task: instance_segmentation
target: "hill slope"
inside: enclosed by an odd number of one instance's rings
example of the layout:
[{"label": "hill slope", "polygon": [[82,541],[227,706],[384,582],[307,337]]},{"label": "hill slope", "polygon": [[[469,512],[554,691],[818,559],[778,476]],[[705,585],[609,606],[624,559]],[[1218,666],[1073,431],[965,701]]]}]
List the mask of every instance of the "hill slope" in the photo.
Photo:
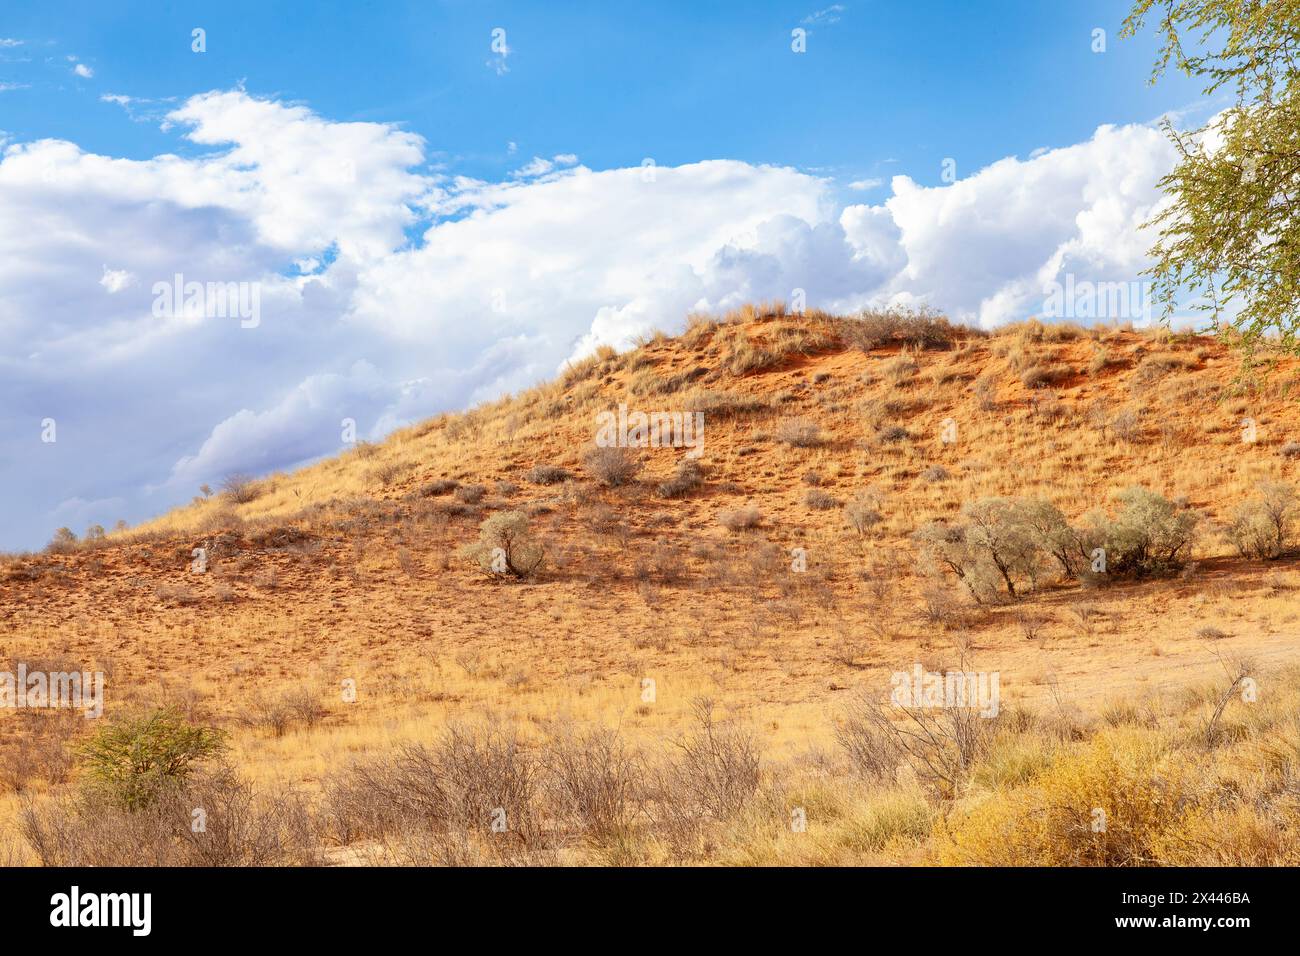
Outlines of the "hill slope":
[{"label": "hill slope", "polygon": [[[294,723],[293,694],[325,702],[308,735],[239,735],[239,759],[265,778],[311,784],[353,754],[392,747],[449,718],[488,713],[526,727],[569,718],[619,724],[632,739],[673,735],[704,696],[757,729],[770,753],[791,756],[830,739],[843,705],[859,690],[878,694],[897,671],[965,666],[998,672],[1007,702],[1088,708],[1214,677],[1231,657],[1283,663],[1300,656],[1291,628],[1300,606],[1293,560],[1244,560],[1216,532],[1263,479],[1295,479],[1290,441],[1300,438],[1296,362],[1283,361],[1259,387],[1237,385],[1238,360],[1210,338],[1030,324],[985,336],[924,317],[853,320],[746,310],[721,322],[696,321],[681,337],[658,336],[626,354],[603,353],[526,394],[418,425],[295,473],[278,475],[194,503],[138,529],[0,562],[0,615],[7,658],[94,664],[108,673],[110,713],[145,702],[176,701],[237,727]],[[1180,574],[1099,584],[1043,571],[1034,590],[977,605],[954,577],[923,562],[914,534],[932,520],[960,522],[962,504],[990,496],[1047,497],[1074,523],[1130,485],[1143,485],[1202,515],[1200,538]],[[643,468],[629,484],[605,488],[588,459],[601,411],[704,413],[703,482],[669,498],[659,486],[678,472],[688,448],[637,448]],[[493,577],[459,553],[491,514],[522,512],[548,556],[540,572],[524,582]],[[206,569],[194,571],[195,549],[203,549]]]}]

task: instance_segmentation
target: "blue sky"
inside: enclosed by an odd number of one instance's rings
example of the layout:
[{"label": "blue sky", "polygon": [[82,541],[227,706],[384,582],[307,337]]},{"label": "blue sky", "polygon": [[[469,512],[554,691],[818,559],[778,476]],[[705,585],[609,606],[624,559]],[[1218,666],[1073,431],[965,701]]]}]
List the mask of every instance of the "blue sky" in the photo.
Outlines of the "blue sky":
[{"label": "blue sky", "polygon": [[[438,161],[468,175],[491,176],[516,166],[509,142],[526,155],[576,154],[592,169],[634,165],[647,156],[668,165],[720,157],[824,171],[848,182],[882,178],[902,170],[926,185],[938,182],[942,158],[953,157],[961,170],[978,168],[1001,157],[1081,141],[1102,123],[1142,122],[1195,101],[1199,90],[1182,76],[1170,76],[1153,88],[1146,83],[1155,50],[1152,36],[1119,40],[1127,0],[1065,3],[1040,0],[871,0],[835,5],[816,3],[615,3],[327,2],[319,4],[94,2],[9,1],[0,15],[0,36],[31,38],[0,63],[0,83],[30,84],[0,99],[0,125],[13,139],[64,137],[96,152],[139,158],[178,148],[155,124],[125,124],[120,110],[97,99],[104,92],[160,101],[243,84],[250,93],[303,102],[332,119],[395,122],[426,137]],[[508,74],[489,69],[491,30],[506,29]],[[807,54],[791,54],[789,30],[800,26],[809,32]],[[73,54],[95,72],[87,81],[71,75],[65,57]],[[190,51],[190,30],[207,30],[208,51],[200,57]],[[1092,29],[1107,30],[1107,52],[1092,53]]]},{"label": "blue sky", "polygon": [[[1118,39],[1126,2],[926,2],[602,4],[374,3],[10,3],[0,11],[0,512],[0,549],[39,548],[56,528],[139,521],[172,507],[230,472],[274,473],[344,450],[340,422],[354,419],[359,438],[379,439],[403,424],[526,388],[603,343],[624,348],[649,329],[679,330],[691,311],[722,312],[749,301],[798,298],[828,310],[927,305],[982,327],[1042,314],[1053,287],[1120,281],[1136,287],[1151,239],[1141,228],[1162,199],[1156,184],[1174,160],[1157,118],[1198,126],[1216,107],[1180,76],[1149,86],[1153,38]],[[204,288],[230,283],[257,302],[252,322],[228,312],[211,293],[180,309],[175,276]],[[806,30],[806,53],[791,50],[793,29]],[[206,52],[192,51],[192,29],[205,30]],[[1106,30],[1106,52],[1093,53],[1094,29]],[[495,29],[504,30],[505,54],[491,48]]]}]

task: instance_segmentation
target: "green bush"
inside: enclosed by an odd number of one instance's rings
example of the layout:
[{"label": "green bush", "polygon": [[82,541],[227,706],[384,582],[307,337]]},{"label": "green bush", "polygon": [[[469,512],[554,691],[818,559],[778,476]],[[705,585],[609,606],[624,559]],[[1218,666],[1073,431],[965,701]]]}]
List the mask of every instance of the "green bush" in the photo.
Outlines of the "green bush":
[{"label": "green bush", "polygon": [[153,804],[165,793],[183,784],[198,764],[223,754],[226,749],[224,733],[218,729],[188,724],[174,709],[159,709],[150,713],[104,727],[80,749],[81,765],[92,787],[101,790],[114,805],[129,811],[135,811]]}]

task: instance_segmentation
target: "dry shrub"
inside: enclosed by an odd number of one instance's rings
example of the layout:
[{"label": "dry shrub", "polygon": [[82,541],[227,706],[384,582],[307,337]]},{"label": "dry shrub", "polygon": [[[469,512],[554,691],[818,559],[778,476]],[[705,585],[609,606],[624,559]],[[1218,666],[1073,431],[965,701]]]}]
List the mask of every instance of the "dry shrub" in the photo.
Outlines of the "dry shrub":
[{"label": "dry shrub", "polygon": [[1118,440],[1128,443],[1136,443],[1141,436],[1142,431],[1141,424],[1141,413],[1136,409],[1123,409],[1113,417],[1108,424],[1110,430]]},{"label": "dry shrub", "polygon": [[757,790],[760,773],[760,756],[756,739],[747,730],[716,722],[713,701],[698,698],[692,705],[697,727],[696,732],[677,742],[678,753],[668,770],[677,797],[694,805],[703,813],[716,819],[722,819],[741,810]]},{"label": "dry shrub", "polygon": [[806,448],[816,447],[823,443],[820,428],[816,423],[803,418],[783,419],[777,426],[775,434],[776,440],[791,447]]},{"label": "dry shrub", "polygon": [[722,512],[719,516],[720,523],[726,528],[733,533],[756,528],[761,524],[762,518],[760,510],[755,506],[750,505],[735,510]]},{"label": "dry shrub", "polygon": [[664,541],[657,541],[646,553],[638,556],[633,565],[633,576],[636,581],[644,583],[652,582],[664,585],[674,585],[680,583],[685,576],[685,553]]},{"label": "dry shrub", "polygon": [[602,503],[596,503],[585,508],[581,516],[582,521],[591,532],[597,536],[611,541],[622,549],[626,549],[633,533],[632,527],[618,510]]},{"label": "dry shrub", "polygon": [[419,488],[417,494],[424,497],[432,497],[447,494],[456,490],[460,484],[456,479],[438,479],[423,485]]},{"label": "dry shrub", "polygon": [[842,502],[827,492],[819,488],[810,488],[805,495],[805,505],[814,510],[831,510],[841,506]]},{"label": "dry shrub", "polygon": [[43,866],[262,866],[318,862],[310,819],[305,802],[292,789],[260,794],[226,767],[190,777],[181,787],[163,792],[155,802],[133,811],[101,801],[89,793],[40,805],[29,801],[21,811],[19,829]]},{"label": "dry shrub", "polygon": [[684,496],[697,488],[703,483],[705,471],[697,460],[686,458],[681,461],[672,477],[659,484],[657,490],[659,495],[664,498],[676,498]]},{"label": "dry shrub", "polygon": [[722,359],[722,366],[732,374],[738,376],[779,367],[786,359],[781,353],[764,348],[751,340],[742,333],[731,339],[729,347]]},{"label": "dry shrub", "polygon": [[986,751],[998,725],[999,718],[982,716],[974,707],[949,707],[929,708],[882,704],[865,695],[853,701],[836,730],[836,738],[859,774],[875,781],[892,780],[900,766],[909,766],[916,779],[940,798],[951,799],[961,792],[975,763]]},{"label": "dry shrub", "polygon": [[255,479],[251,476],[243,473],[234,473],[225,477],[221,483],[221,489],[226,499],[233,504],[245,504],[253,501],[260,496],[261,490]]},{"label": "dry shrub", "polygon": [[525,478],[530,482],[541,485],[550,485],[563,483],[572,477],[570,472],[566,469],[558,466],[546,465],[536,465],[525,474]]},{"label": "dry shrub", "polygon": [[520,511],[506,511],[496,513],[483,521],[480,527],[479,540],[462,548],[460,554],[477,564],[480,569],[490,576],[499,577],[508,575],[521,579],[532,577],[542,569],[546,559],[546,548],[534,539],[530,530],[528,516]]},{"label": "dry shrub", "polygon": [[609,446],[597,446],[590,449],[584,456],[583,462],[588,471],[602,484],[607,487],[618,487],[630,483],[643,467],[637,452],[627,447]]},{"label": "dry shrub", "polygon": [[392,485],[408,469],[403,464],[391,461],[380,464],[370,471],[370,478],[375,482],[386,488]]},{"label": "dry shrub", "polygon": [[746,730],[716,722],[713,701],[701,698],[693,702],[696,730],[676,743],[678,752],[655,770],[650,812],[657,835],[680,857],[694,856],[703,850],[702,839],[708,828],[740,813],[757,793],[760,777],[760,757],[756,739]]},{"label": "dry shrub", "polygon": [[482,501],[486,494],[487,490],[485,485],[479,484],[473,484],[469,485],[463,485],[455,489],[454,496],[456,500],[469,505],[477,505]]},{"label": "dry shrub", "polygon": [[951,324],[947,318],[928,310],[891,309],[883,311],[865,311],[855,318],[843,320],[840,324],[841,335],[848,346],[867,352],[892,344],[900,344],[906,347],[931,350],[948,349],[961,337],[982,337],[987,333]]},{"label": "dry shrub", "polygon": [[1241,556],[1273,560],[1287,553],[1291,548],[1295,522],[1300,513],[1300,501],[1293,486],[1285,482],[1265,481],[1258,486],[1259,496],[1237,506],[1225,531],[1225,536]]},{"label": "dry shrub", "polygon": [[642,785],[643,765],[640,755],[629,749],[616,730],[597,729],[580,732],[566,727],[546,751],[544,764],[551,786],[557,812],[591,837],[601,840],[627,832],[636,813],[635,801]]},{"label": "dry shrub", "polygon": [[1056,364],[1032,364],[1020,374],[1021,383],[1028,388],[1035,389],[1051,386],[1067,380],[1074,372],[1067,366]]},{"label": "dry shrub", "polygon": [[541,799],[538,759],[523,748],[515,733],[492,726],[474,728],[452,725],[433,745],[406,745],[392,755],[360,763],[349,772],[329,780],[325,787],[324,811],[332,836],[345,846],[361,838],[389,840],[389,852],[399,862],[456,865],[494,860],[500,862],[524,861],[544,848],[544,810]]},{"label": "dry shrub", "polygon": [[683,411],[691,413],[703,413],[707,417],[733,417],[766,409],[769,405],[769,400],[758,396],[703,389],[697,389],[686,393],[682,400]]},{"label": "dry shrub", "polygon": [[247,725],[268,730],[276,737],[283,737],[296,722],[308,728],[314,727],[326,715],[324,706],[313,692],[305,688],[299,688],[274,697],[257,696],[252,700],[243,716],[243,722]]},{"label": "dry shrub", "polygon": [[1088,366],[1090,374],[1097,375],[1106,369],[1114,366],[1120,364],[1118,359],[1114,358],[1108,349],[1103,346],[1097,345],[1095,347]]},{"label": "dry shrub", "polygon": [[93,721],[87,721],[79,709],[57,709],[48,711],[20,710],[0,721],[0,789],[18,793],[26,791],[31,781],[39,780],[47,784],[59,784],[66,780],[73,763],[71,749],[74,738]]},{"label": "dry shrub", "polygon": [[979,409],[985,411],[993,410],[996,406],[996,382],[992,377],[984,376],[976,380],[972,387],[972,391]]},{"label": "dry shrub", "polygon": [[880,371],[885,380],[894,385],[900,385],[908,381],[918,373],[920,364],[909,354],[903,353],[883,361],[880,366]]},{"label": "dry shrub", "polygon": [[851,528],[860,535],[864,535],[883,520],[880,510],[880,503],[877,497],[873,495],[860,495],[848,503],[845,510],[846,518]]},{"label": "dry shrub", "polygon": [[1132,387],[1138,388],[1149,386],[1171,372],[1186,371],[1195,368],[1198,363],[1195,356],[1176,353],[1159,353],[1146,356],[1140,361],[1131,378]]}]

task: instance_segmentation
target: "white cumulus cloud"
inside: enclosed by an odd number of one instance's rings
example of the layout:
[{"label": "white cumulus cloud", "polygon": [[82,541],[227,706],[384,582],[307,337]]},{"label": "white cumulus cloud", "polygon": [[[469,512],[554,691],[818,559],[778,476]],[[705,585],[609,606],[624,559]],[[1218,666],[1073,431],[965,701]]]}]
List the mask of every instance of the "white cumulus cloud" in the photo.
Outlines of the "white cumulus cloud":
[{"label": "white cumulus cloud", "polygon": [[[1154,182],[1173,160],[1162,134],[1145,126],[1103,127],[1085,143],[994,164],[948,187],[925,187],[899,175],[881,202],[841,205],[834,181],[789,168],[715,159],[669,167],[589,169],[569,153],[535,160],[496,183],[433,172],[423,138],[389,124],[331,121],[308,109],[231,90],[193,96],[167,114],[167,129],[190,144],[189,152],[136,160],[95,154],[53,139],[7,144],[0,155],[0,495],[24,505],[7,518],[0,547],[37,546],[60,524],[140,519],[191,497],[198,485],[233,471],[263,472],[293,466],[340,450],[342,419],[355,419],[359,436],[377,438],[407,422],[526,386],[601,343],[623,347],[650,328],[680,329],[690,310],[718,310],[803,289],[809,306],[845,310],[889,301],[924,302],[987,325],[1037,312],[1046,283],[1068,271],[1094,277],[1135,276],[1149,240],[1137,228],[1159,199]],[[154,289],[181,282],[257,284],[262,321],[251,329],[232,318],[156,318]],[[43,420],[58,422],[58,442],[41,442]]]}]

